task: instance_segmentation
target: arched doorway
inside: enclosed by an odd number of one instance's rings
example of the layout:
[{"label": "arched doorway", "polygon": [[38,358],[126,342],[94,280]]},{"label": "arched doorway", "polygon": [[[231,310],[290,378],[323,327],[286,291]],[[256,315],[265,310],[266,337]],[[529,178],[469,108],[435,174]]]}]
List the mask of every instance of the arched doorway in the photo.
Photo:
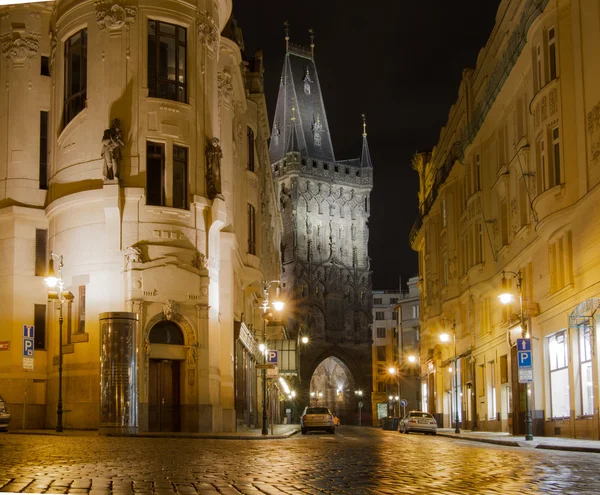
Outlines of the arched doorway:
[{"label": "arched doorway", "polygon": [[184,337],[180,327],[172,321],[163,320],[153,326],[149,334],[150,351],[149,368],[149,383],[148,426],[149,431],[180,431],[181,426],[180,415],[181,379],[181,363],[185,356]]},{"label": "arched doorway", "polygon": [[323,360],[316,368],[310,380],[310,405],[326,406],[340,418],[341,424],[358,424],[358,402],[359,398],[356,394],[356,389],[355,380],[349,368],[339,358],[331,356]]}]

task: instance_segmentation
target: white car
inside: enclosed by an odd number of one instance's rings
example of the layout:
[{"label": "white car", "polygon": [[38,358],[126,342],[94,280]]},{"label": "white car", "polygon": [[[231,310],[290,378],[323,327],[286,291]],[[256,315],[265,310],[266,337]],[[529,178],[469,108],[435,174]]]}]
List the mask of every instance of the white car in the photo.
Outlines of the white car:
[{"label": "white car", "polygon": [[327,407],[322,407],[317,406],[313,407],[306,407],[301,417],[301,433],[304,434],[311,430],[322,430],[327,431],[332,434],[335,434],[335,421],[334,416]]},{"label": "white car", "polygon": [[436,435],[437,431],[437,423],[434,417],[429,413],[421,411],[409,411],[405,417],[400,420],[399,427],[399,433],[420,432],[426,434]]}]

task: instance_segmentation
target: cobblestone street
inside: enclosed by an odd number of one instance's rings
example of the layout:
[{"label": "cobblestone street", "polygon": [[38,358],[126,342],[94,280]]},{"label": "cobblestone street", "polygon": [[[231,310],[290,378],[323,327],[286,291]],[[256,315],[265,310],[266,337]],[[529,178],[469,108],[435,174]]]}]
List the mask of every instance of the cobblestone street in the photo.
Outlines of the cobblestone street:
[{"label": "cobblestone street", "polygon": [[0,492],[42,493],[121,494],[129,493],[236,494],[413,494],[587,494],[598,493],[597,474],[600,470],[600,454],[531,450],[483,444],[448,438],[401,434],[372,428],[340,427],[336,436],[314,433],[306,436],[296,435],[288,439],[259,441],[158,438],[132,438],[102,437],[95,435],[63,436],[0,434]]}]

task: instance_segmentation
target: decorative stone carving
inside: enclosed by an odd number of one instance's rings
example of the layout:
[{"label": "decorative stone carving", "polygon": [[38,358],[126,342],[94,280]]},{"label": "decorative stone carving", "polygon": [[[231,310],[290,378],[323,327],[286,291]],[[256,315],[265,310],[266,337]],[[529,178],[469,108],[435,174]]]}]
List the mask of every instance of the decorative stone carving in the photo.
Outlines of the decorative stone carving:
[{"label": "decorative stone carving", "polygon": [[192,261],[192,266],[197,269],[206,269],[206,258],[204,254],[199,252],[195,252]]},{"label": "decorative stone carving", "polygon": [[304,92],[307,96],[311,94],[311,90],[310,86],[313,82],[310,76],[310,72],[308,66],[307,66],[305,71],[305,75],[303,79],[304,88]]},{"label": "decorative stone carving", "polygon": [[587,126],[590,139],[590,161],[595,165],[600,164],[600,102],[593,107],[587,115]]},{"label": "decorative stone carving", "polygon": [[320,117],[317,113],[316,119],[313,121],[312,126],[313,137],[315,146],[320,147],[322,143],[321,140],[321,133],[323,130],[323,126],[320,120]]},{"label": "decorative stone carving", "polygon": [[230,103],[233,95],[233,91],[232,76],[228,70],[218,71],[217,83],[218,89],[218,97],[221,102]]},{"label": "decorative stone carving", "polygon": [[96,13],[96,19],[97,25],[100,30],[108,29],[109,30],[116,30],[121,29],[124,25],[129,26],[135,22],[137,15],[137,10],[135,7],[127,6],[124,7],[115,3],[111,5],[110,2],[102,1],[98,1],[95,3]]},{"label": "decorative stone carving", "polygon": [[281,132],[279,125],[277,121],[274,122],[273,129],[272,138],[275,146],[279,145],[279,139]]},{"label": "decorative stone carving", "polygon": [[170,321],[179,310],[178,306],[175,302],[171,300],[167,300],[163,306],[163,312],[166,320]]},{"label": "decorative stone carving", "polygon": [[212,200],[216,198],[224,199],[222,195],[221,182],[221,173],[220,169],[222,156],[222,152],[218,138],[214,137],[208,141],[206,148],[206,152],[207,171],[206,175],[207,185],[207,192],[208,198]]},{"label": "decorative stone carving", "polygon": [[2,52],[5,59],[15,62],[19,62],[23,61],[27,58],[31,58],[37,54],[39,49],[39,35],[34,33],[25,34],[24,30],[15,30],[11,33],[5,34],[2,38]]},{"label": "decorative stone carving", "polygon": [[198,36],[200,42],[205,43],[208,49],[213,53],[217,51],[219,44],[219,31],[216,23],[212,16],[205,11],[199,17],[197,22]]},{"label": "decorative stone carving", "polygon": [[130,246],[126,248],[125,255],[125,260],[128,265],[132,263],[142,263],[143,261],[141,248],[136,246]]},{"label": "decorative stone carving", "polygon": [[49,61],[49,69],[51,74],[53,74],[54,67],[56,55],[57,45],[56,33],[54,31],[50,31],[49,36],[50,34],[51,49]]},{"label": "decorative stone carving", "polygon": [[118,178],[118,167],[121,157],[121,150],[124,145],[124,143],[119,119],[114,119],[111,124],[110,128],[106,129],[103,134],[101,155],[104,159],[103,176],[104,180],[113,180]]}]

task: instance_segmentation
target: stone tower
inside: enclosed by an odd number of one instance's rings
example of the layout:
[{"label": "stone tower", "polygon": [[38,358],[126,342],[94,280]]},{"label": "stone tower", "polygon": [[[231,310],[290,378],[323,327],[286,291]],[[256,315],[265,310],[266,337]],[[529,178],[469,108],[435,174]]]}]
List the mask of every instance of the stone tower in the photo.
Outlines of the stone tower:
[{"label": "stone tower", "polygon": [[[347,417],[357,404],[354,392],[361,388],[364,402],[369,402],[371,387],[371,317],[372,289],[368,250],[368,220],[370,212],[370,194],[373,182],[373,171],[366,136],[366,122],[363,115],[362,152],[359,158],[337,161],[335,156],[314,58],[314,44],[311,32],[311,46],[307,48],[290,43],[286,32],[286,49],[269,149],[278,192],[283,223],[283,232],[281,249],[283,268],[282,280],[283,292],[289,306],[287,326],[292,339],[309,335],[310,345],[300,348],[300,388],[308,403],[310,380],[319,365],[330,357],[343,371],[343,379],[337,378],[328,387],[334,389],[334,396],[346,395],[342,404],[335,404],[336,411],[346,411]],[[364,411],[370,411],[369,405],[363,404]]]}]

